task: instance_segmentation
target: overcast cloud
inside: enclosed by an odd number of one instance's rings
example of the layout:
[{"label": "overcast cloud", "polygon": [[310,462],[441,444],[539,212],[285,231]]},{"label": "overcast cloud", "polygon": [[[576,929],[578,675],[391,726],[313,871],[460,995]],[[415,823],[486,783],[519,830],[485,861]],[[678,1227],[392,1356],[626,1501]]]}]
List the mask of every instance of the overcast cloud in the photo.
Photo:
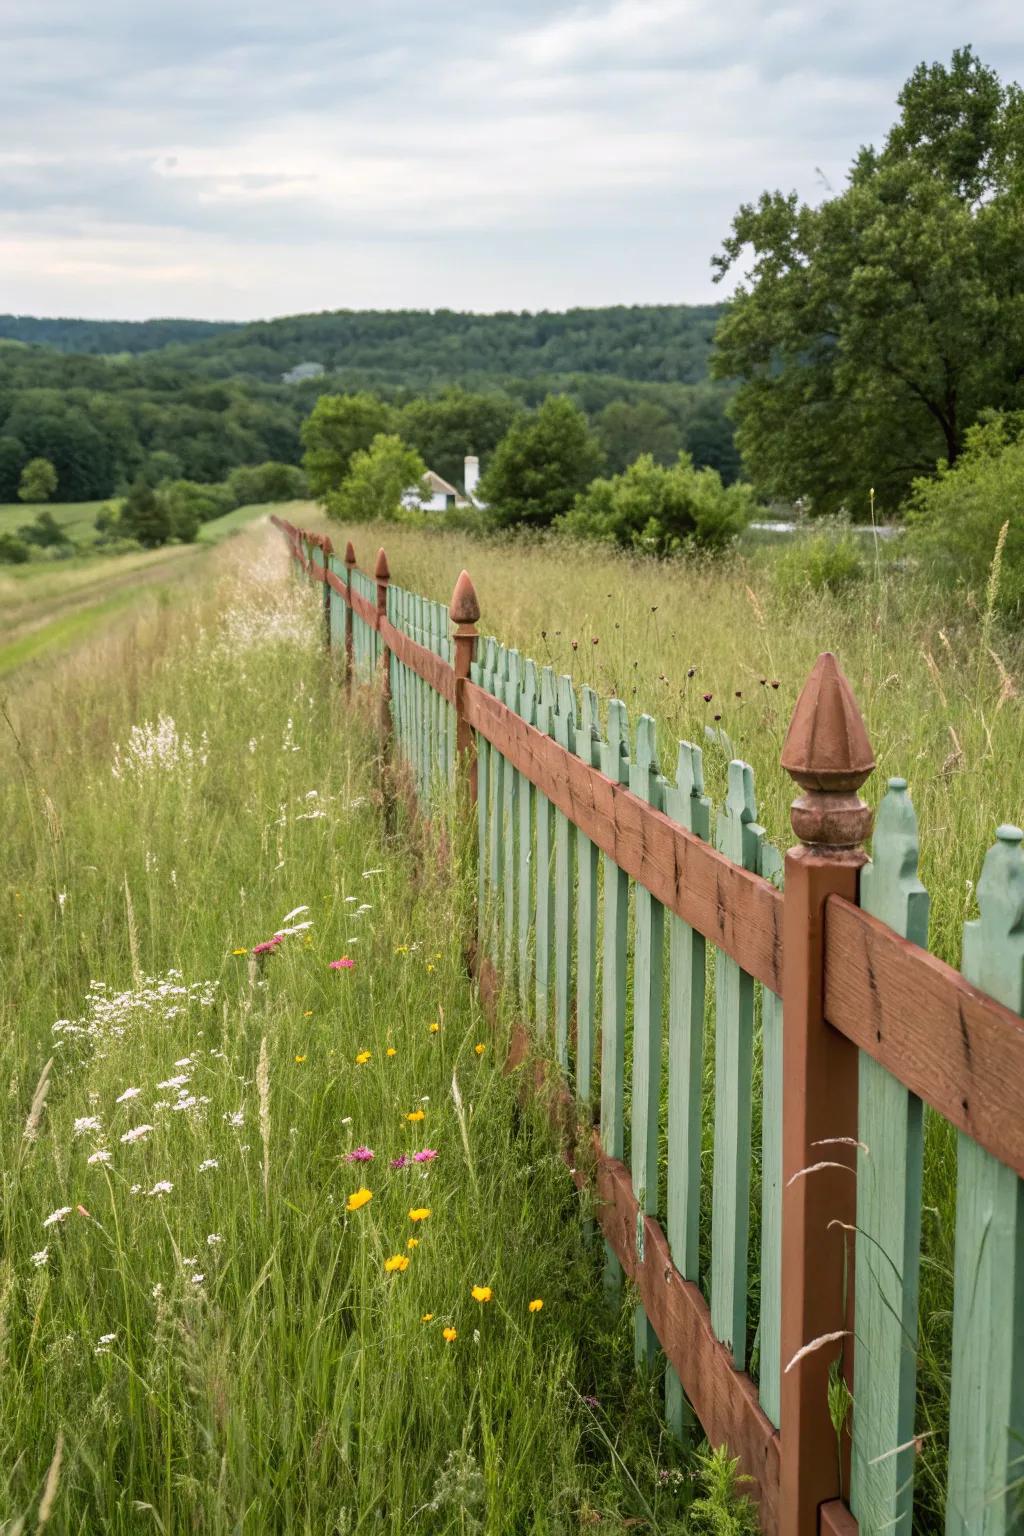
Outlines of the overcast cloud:
[{"label": "overcast cloud", "polygon": [[1,0],[4,77],[0,116],[0,308],[20,312],[137,318],[154,314],[244,318],[340,307],[558,308],[605,303],[700,301],[721,297],[708,268],[738,204],[776,185],[814,199],[840,184],[859,143],[880,140],[893,117],[895,94],[914,65],[969,42],[1007,78],[1024,79],[1024,32],[1018,0],[792,0],[584,0],[578,4],[447,0],[144,0]]}]

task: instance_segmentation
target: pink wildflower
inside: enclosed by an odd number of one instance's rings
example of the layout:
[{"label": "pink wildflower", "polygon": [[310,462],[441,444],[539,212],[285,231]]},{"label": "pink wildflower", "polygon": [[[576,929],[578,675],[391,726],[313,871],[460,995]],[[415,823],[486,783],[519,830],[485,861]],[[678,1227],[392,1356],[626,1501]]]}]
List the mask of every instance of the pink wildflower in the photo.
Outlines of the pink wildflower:
[{"label": "pink wildflower", "polygon": [[266,953],[273,952],[282,941],[280,936],[275,935],[274,937],[257,945],[253,946],[251,953],[254,957]]},{"label": "pink wildflower", "polygon": [[329,963],[329,968],[336,970],[345,970],[354,968],[355,964],[353,960],[346,956]]},{"label": "pink wildflower", "polygon": [[390,1165],[391,1169],[401,1169],[405,1167],[410,1159],[404,1154],[391,1160]]},{"label": "pink wildflower", "polygon": [[413,1162],[418,1163],[423,1163],[431,1161],[436,1158],[437,1154],[436,1149],[425,1148],[414,1153],[412,1157]]},{"label": "pink wildflower", "polygon": [[366,1146],[359,1146],[346,1155],[346,1161],[353,1162],[368,1162],[373,1160],[375,1155],[372,1149]]}]

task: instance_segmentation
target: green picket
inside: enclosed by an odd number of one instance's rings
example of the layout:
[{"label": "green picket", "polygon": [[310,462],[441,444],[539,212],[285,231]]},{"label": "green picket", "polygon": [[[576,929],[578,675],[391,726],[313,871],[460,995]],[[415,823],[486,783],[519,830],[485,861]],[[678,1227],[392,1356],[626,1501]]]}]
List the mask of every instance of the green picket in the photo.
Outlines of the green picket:
[{"label": "green picket", "polygon": [[[485,948],[488,883],[488,823],[490,743],[479,733],[476,738],[477,798],[477,945],[482,954]],[[477,646],[477,658],[470,665],[470,678],[478,687],[487,688],[486,678],[488,673],[487,661],[493,654],[495,642],[491,637]]]},{"label": "green picket", "polygon": [[[569,1027],[571,999],[574,900],[575,886],[575,839],[569,818],[561,811],[555,813],[555,1056],[564,1072],[569,1071]],[[564,675],[558,678],[553,731],[556,742],[570,752],[575,751],[576,701],[571,677]]]},{"label": "green picket", "polygon": [[[578,873],[576,1029],[577,1033],[576,1074],[576,1093],[582,1102],[589,1103],[593,1089],[596,1004],[597,923],[598,899],[597,883],[598,867],[598,849],[582,830],[577,828],[576,854]],[[582,686],[580,725],[575,734],[575,752],[589,766],[597,765],[599,758],[598,698],[593,688]]]},{"label": "green picket", "polygon": [[[857,1231],[855,1250],[855,1357],[851,1506],[866,1536],[878,1530],[907,1533],[911,1530],[915,1449],[913,1442],[915,1404],[923,1150],[922,1102],[870,1055],[859,1052]],[[916,819],[905,779],[891,778],[878,812],[872,844],[872,862],[860,876],[861,907],[919,946],[927,946],[929,897],[917,876],[918,844]]]},{"label": "green picket", "polygon": [[[958,1155],[947,1520],[947,1536],[1005,1536],[1021,1530],[1024,1460],[1024,1182],[961,1131],[958,1136]],[[1014,826],[999,826],[996,845],[987,853],[977,891],[980,918],[965,925],[962,969],[968,980],[1017,1013],[1024,1011],[1024,859],[1020,846],[1024,833]]]},{"label": "green picket", "polygon": [[[603,1151],[609,1157],[622,1159],[624,1151],[624,1079],[627,966],[628,877],[607,853],[603,857],[604,915],[602,942],[601,1102],[600,1131]],[[613,698],[608,705],[606,741],[601,746],[601,771],[616,783],[627,783],[629,772],[629,732],[626,708],[623,702]],[[610,1246],[606,1245],[605,1285],[610,1293],[616,1296],[621,1285],[621,1266]]]},{"label": "green picket", "polygon": [[[502,835],[505,844],[504,873],[503,928],[502,962],[504,979],[509,986],[514,984],[513,961],[517,912],[516,903],[516,837],[518,826],[517,813],[519,772],[507,762],[503,778]],[[512,649],[507,652],[507,665],[501,697],[506,706],[518,709],[521,687],[519,651]]]},{"label": "green picket", "polygon": [[[780,1422],[781,1364],[782,1161],[783,1070],[782,1051],[783,1014],[781,997],[762,987],[761,1214],[761,1240],[758,1391],[761,1408],[777,1429]],[[762,876],[781,888],[784,869],[784,857],[774,845],[762,842],[758,866]]]},{"label": "green picket", "polygon": [[[501,753],[495,748],[490,753],[490,792],[488,838],[489,845],[488,866],[487,934],[490,957],[493,963],[498,964],[498,901],[503,882],[502,869],[503,850],[501,836],[501,817],[505,761]],[[497,695],[505,665],[504,648],[489,640],[487,661],[489,665],[485,671],[483,685],[493,694]]]},{"label": "green picket", "polygon": [[[538,1035],[543,1038],[547,1034],[549,1022],[551,967],[554,939],[554,900],[552,860],[551,856],[553,808],[548,798],[538,789],[535,796],[536,820],[535,929],[535,1017]],[[555,702],[555,676],[549,665],[542,669],[535,713],[537,729],[547,734],[551,734]]]},{"label": "green picket", "polygon": [[[637,1258],[644,1260],[644,1214],[657,1215],[659,1203],[658,1167],[660,1110],[663,976],[664,908],[644,886],[637,884],[635,898],[633,985],[633,1041],[630,1157],[633,1188],[638,1201]],[[637,724],[636,749],[629,768],[629,783],[632,793],[657,809],[663,809],[665,782],[657,768],[655,720],[643,714]],[[652,1364],[657,1348],[657,1338],[641,1305],[637,1307],[634,1322],[635,1356],[638,1364]]]},{"label": "green picket", "polygon": [[[666,1234],[672,1257],[681,1274],[696,1285],[698,1280],[699,1222],[700,1209],[706,952],[705,938],[673,913],[669,918],[668,1084]],[[710,839],[711,800],[704,794],[702,754],[699,747],[682,740],[678,747],[676,782],[664,789],[664,810],[672,819],[705,842]],[[694,1420],[677,1373],[670,1365],[666,1371],[666,1418],[679,1438],[692,1427]]]},{"label": "green picket", "polygon": [[[711,1270],[711,1321],[716,1337],[730,1348],[737,1369],[743,1369],[746,1355],[747,1274],[751,1149],[754,981],[732,958],[720,951],[716,958],[715,1097]],[[726,803],[718,818],[716,844],[720,852],[743,868],[757,870],[763,829],[756,824],[753,773],[749,765],[736,759],[729,764]]]},{"label": "green picket", "polygon": [[[518,792],[518,851],[519,857],[518,890],[518,992],[521,1005],[525,1010],[529,1007],[531,983],[531,927],[532,913],[531,868],[532,862],[534,803],[534,787],[524,774],[520,774]],[[518,712],[527,723],[534,724],[537,690],[537,664],[528,659],[524,667]]]}]

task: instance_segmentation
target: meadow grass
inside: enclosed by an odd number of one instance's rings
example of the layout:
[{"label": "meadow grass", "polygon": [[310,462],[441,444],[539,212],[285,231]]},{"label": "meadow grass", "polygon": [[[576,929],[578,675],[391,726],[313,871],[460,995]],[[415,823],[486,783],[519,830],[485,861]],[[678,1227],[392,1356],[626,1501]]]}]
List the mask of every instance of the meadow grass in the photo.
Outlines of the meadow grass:
[{"label": "meadow grass", "polygon": [[14,534],[21,527],[32,523],[38,514],[48,512],[77,546],[90,546],[96,542],[95,519],[100,510],[105,507],[117,506],[119,498],[111,498],[107,500],[95,500],[76,503],[27,503],[18,501],[13,503],[0,503],[0,533]]},{"label": "meadow grass", "polygon": [[631,1315],[607,1316],[597,1262],[580,1241],[581,1204],[541,1113],[523,1104],[485,1027],[463,966],[471,890],[456,845],[447,860],[409,831],[388,829],[378,794],[374,736],[320,650],[316,599],[284,579],[284,553],[265,533],[238,541],[226,579],[207,564],[195,588],[80,647],[44,680],[17,674],[3,710],[0,780],[7,838],[0,909],[3,1204],[0,1208],[0,1529],[64,1532],[542,1532],[713,1529],[699,1514],[686,1526],[691,1466],[664,1436],[649,1381],[632,1373]]}]

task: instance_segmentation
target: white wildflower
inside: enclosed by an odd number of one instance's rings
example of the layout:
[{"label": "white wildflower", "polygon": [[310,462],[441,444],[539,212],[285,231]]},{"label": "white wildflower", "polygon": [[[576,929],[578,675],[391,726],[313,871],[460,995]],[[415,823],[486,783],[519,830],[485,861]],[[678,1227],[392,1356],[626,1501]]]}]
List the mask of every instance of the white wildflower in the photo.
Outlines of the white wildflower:
[{"label": "white wildflower", "polygon": [[207,1158],[199,1166],[198,1170],[200,1173],[219,1168],[219,1162],[217,1158]]},{"label": "white wildflower", "polygon": [[71,1213],[72,1207],[61,1207],[53,1211],[42,1223],[43,1227],[46,1228],[57,1224],[63,1222],[67,1215]]},{"label": "white wildflower", "polygon": [[43,1267],[47,1265],[49,1256],[49,1250],[47,1246],[31,1255],[31,1262],[37,1268]]},{"label": "white wildflower", "polygon": [[174,1089],[178,1089],[184,1087],[190,1082],[190,1078],[188,1074],[182,1074],[175,1077],[160,1082],[156,1085],[159,1090]]},{"label": "white wildflower", "polygon": [[195,1273],[190,1277],[192,1285],[201,1285],[205,1279],[205,1275],[201,1273]]},{"label": "white wildflower", "polygon": [[233,1112],[223,1114],[223,1119],[227,1121],[234,1127],[242,1127],[244,1124],[244,1112],[240,1110]]},{"label": "white wildflower", "polygon": [[154,1128],[151,1124],[143,1124],[132,1128],[120,1137],[122,1143],[133,1143],[145,1138]]},{"label": "white wildflower", "polygon": [[293,919],[309,911],[308,905],[300,905],[286,914],[282,920],[282,925],[288,923]]},{"label": "white wildflower", "polygon": [[74,1136],[79,1137],[89,1132],[99,1132],[102,1128],[100,1118],[96,1116],[83,1116],[75,1119],[73,1128]]},{"label": "white wildflower", "polygon": [[148,1195],[160,1197],[171,1192],[174,1186],[172,1181],[166,1180],[158,1180],[148,1192]]},{"label": "white wildflower", "polygon": [[223,1237],[218,1233],[209,1233],[206,1239],[206,1242],[209,1247],[215,1247],[223,1242]]},{"label": "white wildflower", "polygon": [[139,1096],[142,1090],[137,1087],[129,1087],[114,1101],[118,1104],[124,1103]]},{"label": "white wildflower", "polygon": [[105,1164],[111,1162],[112,1154],[108,1149],[102,1148],[91,1153],[87,1159],[87,1164],[91,1165],[98,1164]]}]

